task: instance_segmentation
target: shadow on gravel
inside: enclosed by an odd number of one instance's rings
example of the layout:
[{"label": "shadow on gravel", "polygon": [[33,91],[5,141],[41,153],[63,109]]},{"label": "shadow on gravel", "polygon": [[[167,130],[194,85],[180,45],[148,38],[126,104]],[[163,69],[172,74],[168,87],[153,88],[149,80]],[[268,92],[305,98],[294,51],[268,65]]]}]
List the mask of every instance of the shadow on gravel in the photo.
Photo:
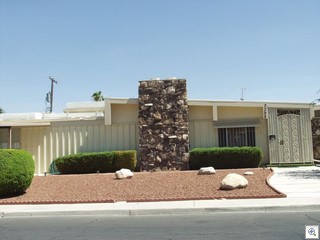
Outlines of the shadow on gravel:
[{"label": "shadow on gravel", "polygon": [[302,171],[304,170],[300,170],[298,171],[293,171],[285,172],[281,173],[281,175],[292,178],[299,179],[319,179],[320,181],[320,170],[308,170]]}]

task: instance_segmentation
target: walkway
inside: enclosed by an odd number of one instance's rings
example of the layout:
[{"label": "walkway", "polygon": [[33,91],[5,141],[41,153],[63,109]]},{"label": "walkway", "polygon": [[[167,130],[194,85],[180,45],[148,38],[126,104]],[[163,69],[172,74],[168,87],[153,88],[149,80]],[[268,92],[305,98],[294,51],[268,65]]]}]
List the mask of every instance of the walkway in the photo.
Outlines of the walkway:
[{"label": "walkway", "polygon": [[273,168],[274,174],[268,182],[278,190],[286,194],[288,198],[320,198],[320,167],[313,166],[307,167]]}]

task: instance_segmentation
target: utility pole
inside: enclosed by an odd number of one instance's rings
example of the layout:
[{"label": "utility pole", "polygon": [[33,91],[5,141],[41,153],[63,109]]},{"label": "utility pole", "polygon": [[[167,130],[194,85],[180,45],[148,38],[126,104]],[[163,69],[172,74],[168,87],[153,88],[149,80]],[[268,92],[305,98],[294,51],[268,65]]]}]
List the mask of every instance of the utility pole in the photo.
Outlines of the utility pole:
[{"label": "utility pole", "polygon": [[51,84],[50,99],[50,113],[52,113],[53,109],[53,99],[54,87],[54,83],[56,84],[58,83],[55,79],[50,76],[49,77],[50,81],[51,79]]},{"label": "utility pole", "polygon": [[246,88],[241,88],[241,96],[240,100],[243,101],[244,101],[244,90],[245,92]]}]

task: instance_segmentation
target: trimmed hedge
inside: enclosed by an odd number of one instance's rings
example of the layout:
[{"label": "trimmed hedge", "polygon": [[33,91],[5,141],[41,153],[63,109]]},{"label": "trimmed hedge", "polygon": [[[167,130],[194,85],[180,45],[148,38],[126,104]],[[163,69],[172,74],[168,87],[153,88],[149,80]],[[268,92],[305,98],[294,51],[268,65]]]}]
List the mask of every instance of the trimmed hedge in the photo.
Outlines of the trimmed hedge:
[{"label": "trimmed hedge", "polygon": [[23,194],[30,185],[33,179],[35,169],[34,162],[33,158],[31,154],[23,150],[17,149],[1,149],[0,152],[0,197],[9,197],[18,195]]},{"label": "trimmed hedge", "polygon": [[119,169],[123,168],[127,168],[133,171],[136,165],[136,150],[129,150],[127,151],[99,152],[89,153],[82,153],[60,157],[54,160],[55,165],[59,172],[63,174],[74,174],[95,173],[99,171],[101,173],[112,172]]},{"label": "trimmed hedge", "polygon": [[116,171],[121,169],[122,168],[126,168],[132,170],[130,171],[134,171],[137,162],[136,151],[134,150],[127,150],[125,151],[114,151],[113,171]]},{"label": "trimmed hedge", "polygon": [[191,170],[197,170],[203,167],[211,166],[217,169],[223,169],[246,168],[254,168],[259,167],[262,159],[262,152],[260,148],[256,147],[215,147],[211,148],[196,148],[190,151],[190,162],[189,162]]},{"label": "trimmed hedge", "polygon": [[63,174],[71,174],[90,173],[94,173],[98,171],[102,173],[110,171],[112,167],[114,156],[114,154],[110,152],[101,152],[99,153],[83,153],[75,154],[57,158],[54,162],[59,172]]}]

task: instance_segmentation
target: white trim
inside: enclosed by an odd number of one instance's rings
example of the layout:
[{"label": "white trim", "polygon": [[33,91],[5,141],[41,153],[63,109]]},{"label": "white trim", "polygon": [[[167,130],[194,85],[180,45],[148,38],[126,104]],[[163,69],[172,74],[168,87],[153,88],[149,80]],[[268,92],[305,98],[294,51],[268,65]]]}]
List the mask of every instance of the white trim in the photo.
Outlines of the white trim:
[{"label": "white trim", "polygon": [[104,111],[105,103],[104,101],[100,101],[98,102],[81,102],[67,103],[67,109],[66,107],[63,111],[66,113],[72,113],[91,112],[102,112]]},{"label": "white trim", "polygon": [[138,104],[139,102],[138,103],[138,98],[107,98],[106,97],[105,102],[108,102],[112,104]]},{"label": "white trim", "polygon": [[109,100],[105,100],[105,125],[110,125],[112,124],[111,111],[111,102]]},{"label": "white trim", "polygon": [[214,122],[213,125],[214,128],[230,128],[247,127],[259,127],[260,125],[260,119],[236,119],[232,120],[223,120]]},{"label": "white trim", "polygon": [[18,122],[14,121],[16,122],[7,121],[1,122],[0,120],[0,127],[20,127],[37,126],[48,126],[52,123],[48,122],[37,122],[21,121]]}]

